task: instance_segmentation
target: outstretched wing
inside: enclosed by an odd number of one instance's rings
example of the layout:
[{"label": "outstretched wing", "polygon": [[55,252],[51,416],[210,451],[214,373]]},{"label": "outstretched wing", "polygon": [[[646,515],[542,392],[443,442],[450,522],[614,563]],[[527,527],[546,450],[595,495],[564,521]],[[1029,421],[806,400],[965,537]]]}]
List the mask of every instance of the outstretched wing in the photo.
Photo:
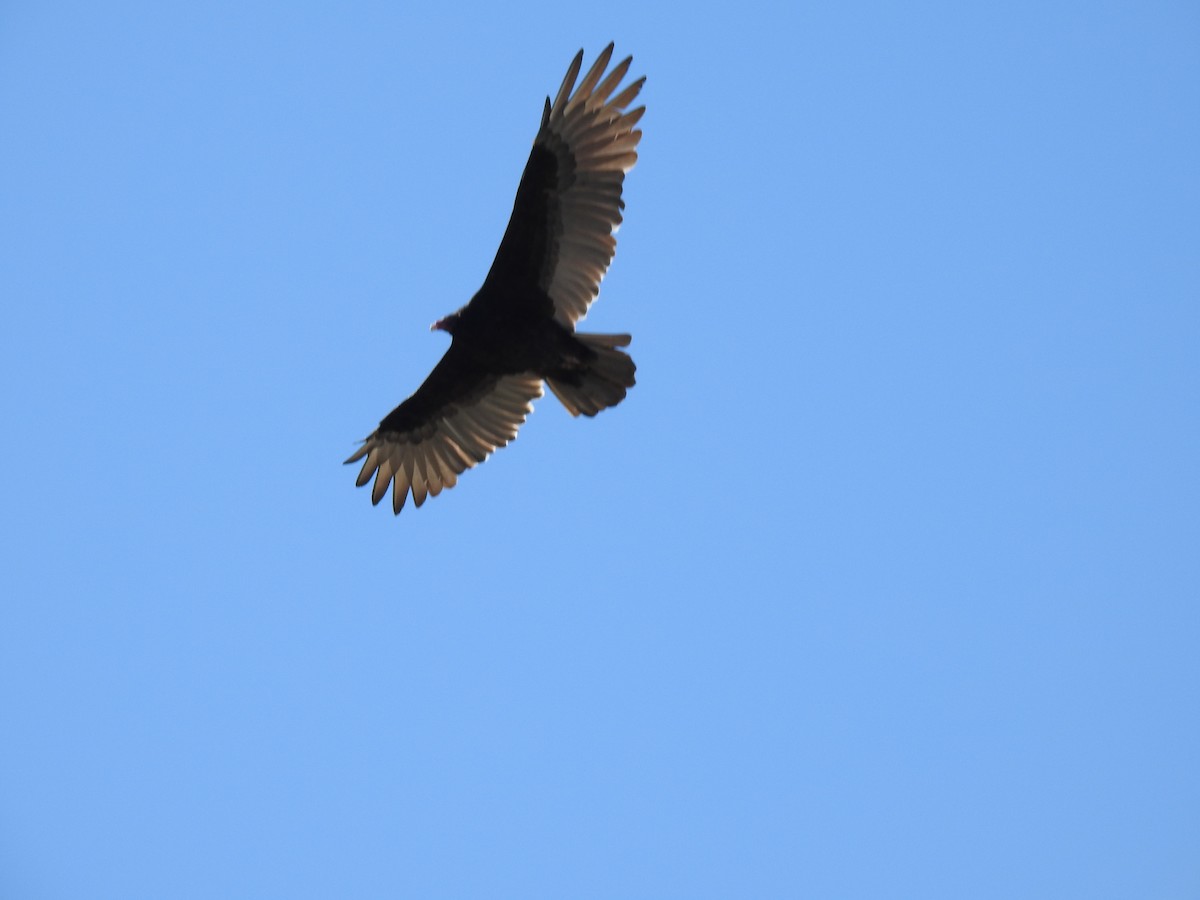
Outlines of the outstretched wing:
[{"label": "outstretched wing", "polygon": [[510,222],[480,294],[482,298],[505,297],[508,302],[534,302],[548,294],[554,307],[544,311],[569,328],[584,316],[615,253],[615,233],[621,221],[623,177],[635,164],[642,131],[634,129],[646,107],[626,111],[646,80],[641,77],[610,99],[633,60],[628,56],[604,77],[614,46],[610,43],[571,94],[583,60],[582,49],[575,57],[552,104],[547,97],[541,125],[519,186]]},{"label": "outstretched wing", "polygon": [[392,507],[398,515],[410,493],[418,508],[427,498],[455,485],[459,474],[485,460],[492,452],[515,438],[519,427],[532,410],[531,402],[543,394],[542,379],[535,374],[499,375],[472,368],[452,346],[418,390],[382,420],[379,427],[345,463],[365,459],[356,484],[363,487],[373,476],[372,503],[378,504],[392,484]]}]

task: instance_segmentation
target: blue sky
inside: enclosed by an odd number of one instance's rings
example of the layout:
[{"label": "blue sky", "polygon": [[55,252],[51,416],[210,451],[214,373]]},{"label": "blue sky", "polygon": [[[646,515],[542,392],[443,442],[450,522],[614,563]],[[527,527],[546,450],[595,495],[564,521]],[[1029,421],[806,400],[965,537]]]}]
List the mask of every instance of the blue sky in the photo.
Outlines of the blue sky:
[{"label": "blue sky", "polygon": [[[406,897],[1195,897],[1200,890],[1200,363],[1200,9],[1184,3],[606,5],[603,10],[537,2],[408,10],[405,4],[14,4],[0,10],[0,264],[4,525],[0,620],[0,895],[17,898]],[[542,106],[578,47],[591,58],[611,39],[647,79],[641,160],[629,177],[618,253],[586,328],[633,332],[639,384],[619,409],[578,421],[545,397],[515,443],[418,511],[374,509],[341,460],[424,376],[447,346],[427,325],[469,299],[494,256]]]}]

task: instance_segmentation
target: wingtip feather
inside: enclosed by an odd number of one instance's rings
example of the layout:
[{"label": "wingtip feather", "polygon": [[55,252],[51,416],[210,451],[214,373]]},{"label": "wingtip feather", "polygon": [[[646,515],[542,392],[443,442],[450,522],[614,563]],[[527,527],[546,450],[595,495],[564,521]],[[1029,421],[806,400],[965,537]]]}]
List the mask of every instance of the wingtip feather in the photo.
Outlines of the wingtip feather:
[{"label": "wingtip feather", "polygon": [[574,92],[573,100],[577,101],[588,96],[603,74],[608,64],[615,46],[614,42],[610,42],[607,46],[598,56]]},{"label": "wingtip feather", "polygon": [[581,67],[584,53],[582,47],[573,59],[562,82],[559,90],[552,105],[553,114],[560,115],[565,107]]}]

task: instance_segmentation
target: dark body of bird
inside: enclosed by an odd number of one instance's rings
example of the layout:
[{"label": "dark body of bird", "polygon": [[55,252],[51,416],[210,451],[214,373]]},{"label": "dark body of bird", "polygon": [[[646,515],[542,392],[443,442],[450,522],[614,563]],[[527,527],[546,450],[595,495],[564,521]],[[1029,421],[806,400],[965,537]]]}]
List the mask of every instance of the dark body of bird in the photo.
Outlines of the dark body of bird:
[{"label": "dark body of bird", "polygon": [[519,186],[510,221],[485,282],[469,303],[432,326],[452,334],[452,345],[418,390],[389,414],[347,463],[365,459],[357,484],[375,480],[371,499],[377,504],[391,487],[394,512],[399,513],[410,493],[416,505],[456,483],[458,475],[513,439],[546,382],[571,414],[591,416],[620,402],[634,383],[635,365],[621,349],[632,340],[628,334],[584,334],[574,328],[598,293],[599,284],[615,252],[615,231],[621,220],[623,178],[634,162],[641,132],[634,128],[645,107],[625,111],[645,80],[639,79],[609,100],[632,61],[628,57],[601,80],[613,51],[610,43],[572,95],[582,60],[582,50],[574,59],[553,104],[547,97],[540,127]]}]

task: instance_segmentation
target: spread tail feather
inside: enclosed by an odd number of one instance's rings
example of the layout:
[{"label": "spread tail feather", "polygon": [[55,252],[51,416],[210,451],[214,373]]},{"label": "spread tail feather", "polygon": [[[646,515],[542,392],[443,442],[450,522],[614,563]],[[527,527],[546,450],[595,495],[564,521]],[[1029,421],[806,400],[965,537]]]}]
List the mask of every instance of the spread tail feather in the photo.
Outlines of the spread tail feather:
[{"label": "spread tail feather", "polygon": [[597,355],[582,374],[568,381],[560,379],[548,378],[547,383],[555,395],[572,415],[594,416],[601,410],[618,404],[626,395],[628,388],[634,386],[636,366],[630,356],[615,348],[628,346],[632,339],[629,334],[590,334],[576,333],[575,337]]}]

